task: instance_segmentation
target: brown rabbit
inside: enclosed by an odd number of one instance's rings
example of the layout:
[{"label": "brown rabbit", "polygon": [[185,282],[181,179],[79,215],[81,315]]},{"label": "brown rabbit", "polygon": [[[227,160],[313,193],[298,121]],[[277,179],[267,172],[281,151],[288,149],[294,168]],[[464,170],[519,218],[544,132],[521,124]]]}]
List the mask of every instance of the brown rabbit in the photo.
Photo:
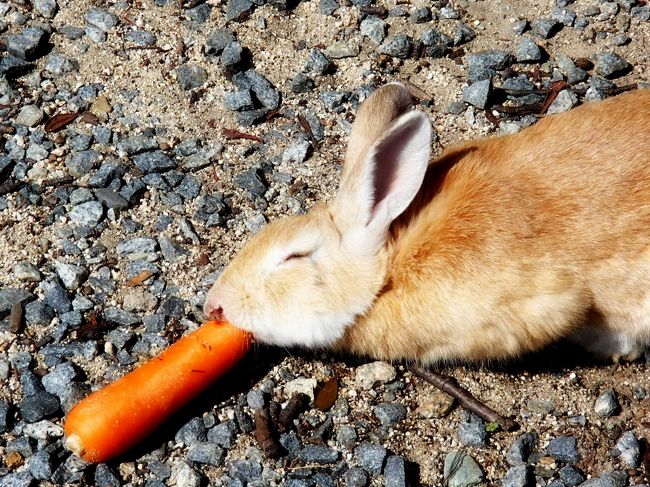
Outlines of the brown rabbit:
[{"label": "brown rabbit", "polygon": [[339,193],[330,204],[316,204],[308,214],[274,221],[253,237],[218,279],[206,298],[205,313],[212,317],[224,317],[267,343],[337,348],[386,360],[407,359],[427,363],[460,359],[473,361],[515,356],[567,337],[600,356],[635,357],[650,341],[650,90],[641,90],[596,103],[588,103],[565,114],[549,116],[518,134],[466,143],[446,151],[430,162],[431,124],[424,113],[409,110],[411,99],[405,87],[393,82],[376,91],[361,106],[350,137]]}]

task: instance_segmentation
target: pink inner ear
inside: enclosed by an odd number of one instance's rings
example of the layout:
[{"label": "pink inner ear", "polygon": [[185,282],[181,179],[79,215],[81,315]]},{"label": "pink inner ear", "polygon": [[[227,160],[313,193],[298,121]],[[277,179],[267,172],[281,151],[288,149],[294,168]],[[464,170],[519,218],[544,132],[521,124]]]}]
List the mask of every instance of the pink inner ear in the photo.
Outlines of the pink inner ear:
[{"label": "pink inner ear", "polygon": [[390,133],[382,140],[377,145],[374,156],[375,164],[373,175],[373,185],[374,189],[373,196],[374,201],[370,219],[374,217],[377,206],[390,194],[396,189],[393,185],[398,184],[400,169],[404,170],[403,166],[405,156],[413,156],[408,149],[409,144],[413,139],[419,128],[417,123],[409,123]]}]

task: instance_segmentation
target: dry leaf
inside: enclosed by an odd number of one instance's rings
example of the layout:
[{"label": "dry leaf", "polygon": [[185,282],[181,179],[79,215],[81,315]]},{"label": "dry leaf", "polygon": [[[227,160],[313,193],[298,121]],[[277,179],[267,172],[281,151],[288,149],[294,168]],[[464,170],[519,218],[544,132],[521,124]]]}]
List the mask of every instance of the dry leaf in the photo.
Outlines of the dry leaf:
[{"label": "dry leaf", "polygon": [[338,396],[338,383],[335,377],[328,379],[318,392],[315,397],[314,404],[316,408],[324,412],[330,409],[335,402]]},{"label": "dry leaf", "polygon": [[100,123],[100,119],[95,115],[93,113],[88,111],[84,111],[81,115],[79,119],[81,122],[90,124],[94,125],[98,125]]},{"label": "dry leaf", "polygon": [[127,282],[127,286],[133,287],[136,286],[142,285],[144,281],[145,281],[153,275],[153,273],[152,272],[147,270],[143,270]]},{"label": "dry leaf", "polygon": [[54,132],[64,128],[75,120],[80,115],[76,113],[66,113],[58,114],[49,119],[44,126],[44,130],[49,133],[50,132]]},{"label": "dry leaf", "polygon": [[243,139],[252,140],[258,142],[264,142],[262,138],[258,136],[241,132],[233,129],[223,129],[224,136],[228,139]]}]

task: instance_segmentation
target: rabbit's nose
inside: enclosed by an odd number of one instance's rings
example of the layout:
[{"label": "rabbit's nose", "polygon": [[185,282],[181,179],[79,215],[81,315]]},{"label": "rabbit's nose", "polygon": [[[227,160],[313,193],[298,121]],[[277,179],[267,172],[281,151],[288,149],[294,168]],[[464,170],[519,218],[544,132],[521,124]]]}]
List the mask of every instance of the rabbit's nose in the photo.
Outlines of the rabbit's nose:
[{"label": "rabbit's nose", "polygon": [[222,306],[216,303],[209,301],[209,300],[205,302],[204,308],[204,312],[206,316],[210,319],[221,321],[225,320],[224,312]]}]

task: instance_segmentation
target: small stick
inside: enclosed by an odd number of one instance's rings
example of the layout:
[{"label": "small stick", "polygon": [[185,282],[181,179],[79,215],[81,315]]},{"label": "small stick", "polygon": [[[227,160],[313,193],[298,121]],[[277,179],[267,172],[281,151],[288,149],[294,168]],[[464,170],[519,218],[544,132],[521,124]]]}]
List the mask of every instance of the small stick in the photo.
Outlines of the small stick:
[{"label": "small stick", "polygon": [[513,431],[519,427],[511,418],[504,417],[476,398],[468,391],[460,386],[454,378],[444,375],[434,371],[426,370],[417,366],[412,365],[407,367],[411,372],[433,385],[442,391],[452,396],[458,400],[462,407],[469,411],[474,413],[486,421],[499,424],[505,431]]},{"label": "small stick", "polygon": [[408,80],[404,79],[399,82],[403,83],[413,97],[417,98],[419,100],[431,100],[433,96],[431,96],[419,87]]},{"label": "small stick", "polygon": [[282,410],[279,415],[278,424],[280,431],[285,431],[289,430],[294,419],[305,410],[309,403],[310,397],[303,393],[295,393]]},{"label": "small stick", "polygon": [[281,450],[281,447],[275,437],[274,429],[272,425],[270,412],[268,408],[259,408],[255,414],[255,437],[261,449],[267,458],[277,458]]},{"label": "small stick", "polygon": [[233,139],[242,139],[251,140],[260,143],[264,141],[261,137],[251,134],[244,133],[233,129],[224,128],[222,131],[223,135],[228,139],[232,140]]}]

